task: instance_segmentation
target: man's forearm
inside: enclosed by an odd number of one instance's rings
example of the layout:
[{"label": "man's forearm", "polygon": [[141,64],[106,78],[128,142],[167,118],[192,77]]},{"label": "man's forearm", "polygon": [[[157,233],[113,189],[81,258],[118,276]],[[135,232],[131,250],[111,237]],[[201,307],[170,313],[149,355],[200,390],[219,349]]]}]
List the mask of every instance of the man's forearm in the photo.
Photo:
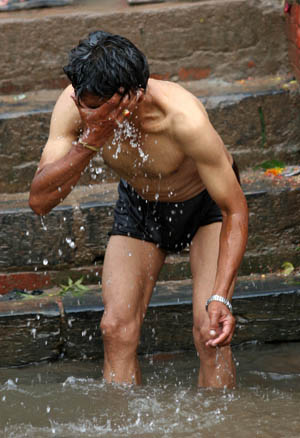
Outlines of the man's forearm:
[{"label": "man's forearm", "polygon": [[56,162],[47,164],[38,170],[32,182],[30,192],[29,205],[37,214],[42,215],[46,214],[66,197],[77,183],[82,173],[92,158],[95,154],[95,152],[77,143],[75,143],[67,154]]},{"label": "man's forearm", "polygon": [[247,208],[246,205],[242,213],[228,215],[224,215],[220,238],[219,256],[215,284],[212,293],[224,296],[226,298],[232,298],[228,296],[232,283],[235,278],[246,248],[248,233],[248,217]]}]

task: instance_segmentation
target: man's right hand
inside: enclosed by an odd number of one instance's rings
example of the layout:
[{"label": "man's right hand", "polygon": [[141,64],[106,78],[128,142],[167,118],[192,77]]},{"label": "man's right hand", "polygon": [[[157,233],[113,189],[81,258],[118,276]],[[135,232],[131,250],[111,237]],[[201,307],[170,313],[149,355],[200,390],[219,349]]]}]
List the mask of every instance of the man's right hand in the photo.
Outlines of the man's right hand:
[{"label": "man's right hand", "polygon": [[139,89],[136,93],[132,92],[122,97],[119,93],[115,93],[110,99],[95,108],[92,108],[86,105],[82,99],[79,101],[74,94],[71,96],[77,107],[83,124],[83,132],[81,136],[81,140],[93,146],[100,148],[114,133],[114,129],[124,122],[124,120],[130,118],[132,112],[136,109],[138,102],[142,101],[143,97],[143,91]]}]

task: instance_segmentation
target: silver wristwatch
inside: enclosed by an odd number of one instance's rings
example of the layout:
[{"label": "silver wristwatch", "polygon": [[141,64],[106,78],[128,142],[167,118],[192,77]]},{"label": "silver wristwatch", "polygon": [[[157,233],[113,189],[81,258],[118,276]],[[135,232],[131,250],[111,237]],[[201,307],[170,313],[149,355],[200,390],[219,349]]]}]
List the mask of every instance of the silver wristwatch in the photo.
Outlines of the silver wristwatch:
[{"label": "silver wristwatch", "polygon": [[229,300],[223,297],[224,296],[217,295],[213,295],[207,300],[206,304],[205,309],[206,307],[206,311],[208,311],[208,305],[213,301],[218,301],[226,305],[227,307],[230,311],[232,314],[232,306]]}]

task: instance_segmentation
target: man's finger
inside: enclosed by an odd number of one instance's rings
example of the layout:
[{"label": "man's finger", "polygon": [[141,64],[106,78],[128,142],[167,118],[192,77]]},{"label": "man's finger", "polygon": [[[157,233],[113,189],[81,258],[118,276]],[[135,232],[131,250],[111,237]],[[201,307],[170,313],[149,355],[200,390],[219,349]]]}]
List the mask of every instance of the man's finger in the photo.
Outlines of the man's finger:
[{"label": "man's finger", "polygon": [[225,345],[225,342],[227,345],[228,337],[228,333],[223,333],[222,331],[222,334],[218,336],[218,337],[208,341],[207,344],[208,345],[210,345],[214,347],[220,345]]},{"label": "man's finger", "polygon": [[220,334],[219,332],[219,335],[213,339],[210,339],[207,343],[207,345],[215,346],[220,345],[224,345],[230,343],[233,333],[233,326],[230,324],[225,324],[222,326],[222,330]]},{"label": "man's finger", "polygon": [[119,106],[123,98],[119,93],[115,93],[110,99],[103,104],[103,108],[105,106],[110,109],[114,108]]},{"label": "man's finger", "polygon": [[213,330],[217,330],[219,327],[220,313],[214,311],[209,313],[210,323],[210,329]]}]

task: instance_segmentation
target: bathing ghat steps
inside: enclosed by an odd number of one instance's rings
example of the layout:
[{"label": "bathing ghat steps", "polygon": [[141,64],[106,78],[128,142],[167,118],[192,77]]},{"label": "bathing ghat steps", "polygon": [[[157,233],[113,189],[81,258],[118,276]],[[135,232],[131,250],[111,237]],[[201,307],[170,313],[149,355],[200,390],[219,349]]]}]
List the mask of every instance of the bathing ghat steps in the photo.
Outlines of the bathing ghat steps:
[{"label": "bathing ghat steps", "polygon": [[[80,2],[70,7],[0,14],[0,30],[3,42],[0,46],[1,63],[0,68],[0,294],[16,289],[48,289],[47,295],[58,293],[54,286],[66,283],[69,277],[75,281],[82,276],[90,291],[84,298],[70,297],[40,298],[0,302],[0,345],[8,351],[0,365],[18,365],[45,359],[55,359],[63,355],[70,358],[97,357],[103,353],[99,347],[98,326],[102,310],[99,291],[103,258],[116,197],[116,176],[105,166],[100,157],[95,158],[93,165],[67,199],[42,221],[28,208],[28,190],[47,136],[51,112],[56,98],[67,83],[60,68],[67,62],[67,52],[90,31],[100,28],[125,35],[146,52],[154,77],[178,81],[205,103],[212,122],[235,157],[242,172],[242,185],[248,201],[250,214],[250,236],[246,254],[241,268],[235,304],[239,316],[236,343],[257,339],[270,341],[299,340],[299,283],[290,284],[288,279],[266,283],[260,280],[261,276],[277,270],[287,261],[299,267],[300,203],[300,186],[298,178],[269,178],[253,167],[266,159],[279,159],[290,165],[299,164],[300,153],[299,104],[299,88],[290,73],[281,1],[255,0],[212,0],[192,2],[177,1],[130,8],[125,0],[104,0],[96,2]],[[145,326],[140,353],[191,348],[191,289],[188,252],[168,257]],[[171,330],[161,330],[158,337],[153,335],[153,321],[157,330],[159,324],[173,324],[172,339],[159,338]],[[187,322],[181,319],[181,306],[186,306]],[[172,342],[176,327],[183,336]],[[252,280],[251,273],[257,273],[259,280]],[[18,346],[14,354],[9,346],[14,344]],[[252,313],[255,308],[263,313]],[[24,333],[29,335],[25,344]]]},{"label": "bathing ghat steps", "polygon": [[[276,271],[286,259],[298,266],[299,260],[299,223],[296,213],[299,209],[299,185],[286,181],[279,183],[252,173],[253,167],[267,159],[279,159],[288,164],[298,164],[300,159],[299,100],[299,87],[293,83],[287,58],[287,43],[281,2],[264,0],[212,0],[192,2],[177,1],[131,7],[123,0],[75,2],[73,6],[5,13],[0,15],[0,28],[4,43],[0,48],[2,62],[0,66],[0,191],[1,195],[0,212],[1,224],[0,293],[12,289],[15,281],[19,288],[32,288],[56,284],[63,278],[62,271],[68,276],[87,271],[96,272],[93,282],[98,280],[116,195],[116,177],[103,163],[100,157],[95,158],[92,168],[83,176],[74,192],[44,220],[46,226],[27,208],[28,190],[40,157],[41,150],[47,138],[51,112],[56,99],[66,83],[62,70],[69,50],[90,31],[100,28],[123,34],[133,40],[148,56],[152,74],[163,79],[176,80],[203,101],[213,124],[236,159],[242,172],[242,182],[250,206],[250,240],[241,273]],[[161,279],[184,278],[189,275],[187,268],[187,254],[170,259]],[[49,237],[56,234],[55,242]],[[24,39],[14,37],[23,34]],[[70,247],[66,239],[75,246]]]}]

